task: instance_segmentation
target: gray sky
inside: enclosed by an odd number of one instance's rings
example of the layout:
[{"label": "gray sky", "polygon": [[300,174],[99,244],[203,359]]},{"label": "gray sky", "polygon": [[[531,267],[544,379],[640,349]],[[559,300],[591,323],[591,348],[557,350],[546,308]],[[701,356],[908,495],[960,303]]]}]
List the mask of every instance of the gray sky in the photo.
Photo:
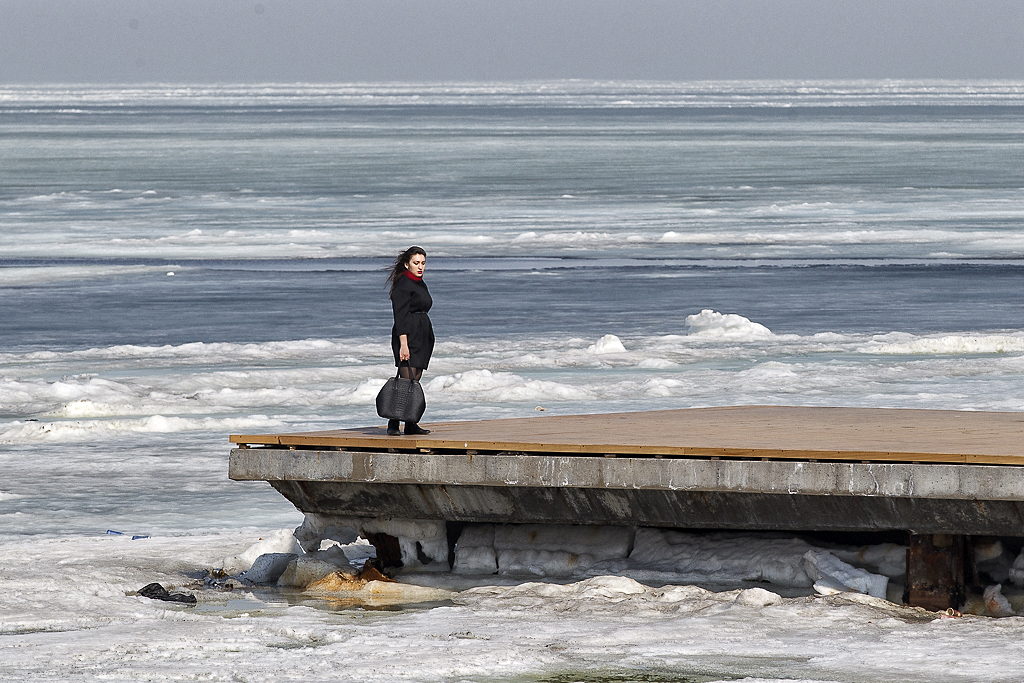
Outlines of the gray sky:
[{"label": "gray sky", "polygon": [[1020,0],[674,0],[101,0],[0,0],[0,83],[149,82],[333,82],[383,80],[502,80],[579,78],[682,80],[752,78],[1024,78],[1024,1]]}]

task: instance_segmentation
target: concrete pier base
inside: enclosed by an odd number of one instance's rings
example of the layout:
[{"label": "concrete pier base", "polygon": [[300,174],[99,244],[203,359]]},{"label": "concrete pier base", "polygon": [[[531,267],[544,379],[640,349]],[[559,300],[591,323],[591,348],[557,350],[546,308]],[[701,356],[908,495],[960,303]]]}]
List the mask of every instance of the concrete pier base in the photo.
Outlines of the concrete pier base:
[{"label": "concrete pier base", "polygon": [[902,530],[917,534],[1024,536],[1024,467],[940,464],[819,462],[697,459],[619,458],[537,455],[451,455],[249,448],[232,450],[229,475],[236,480],[266,480],[302,511],[362,517],[384,517],[470,522],[638,525],[694,529],[743,529],[821,531],[863,531]]},{"label": "concrete pier base", "polygon": [[[803,532],[900,532],[910,538],[906,601],[937,610],[960,605],[973,579],[970,536],[1023,537],[1024,525],[1024,413],[742,406],[722,408],[431,424],[432,434],[419,437],[388,437],[382,426],[318,433],[234,436],[229,469],[233,480],[266,480],[302,512],[353,518],[422,520],[454,528],[469,523],[583,525]],[[373,542],[382,556],[394,559],[394,543],[382,537]],[[434,549],[429,559],[439,562],[441,550]]]}]

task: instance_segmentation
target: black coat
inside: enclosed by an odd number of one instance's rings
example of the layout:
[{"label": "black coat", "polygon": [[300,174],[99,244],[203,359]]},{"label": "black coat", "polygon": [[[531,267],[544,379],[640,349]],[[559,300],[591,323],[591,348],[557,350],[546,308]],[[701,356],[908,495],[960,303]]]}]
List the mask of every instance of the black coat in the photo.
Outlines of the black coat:
[{"label": "black coat", "polygon": [[392,346],[396,366],[399,366],[400,342],[399,335],[406,335],[410,353],[410,365],[414,368],[427,369],[435,341],[431,323],[427,313],[432,305],[432,299],[425,283],[421,281],[416,282],[403,274],[396,279],[391,295],[394,317],[394,325],[392,329]]}]

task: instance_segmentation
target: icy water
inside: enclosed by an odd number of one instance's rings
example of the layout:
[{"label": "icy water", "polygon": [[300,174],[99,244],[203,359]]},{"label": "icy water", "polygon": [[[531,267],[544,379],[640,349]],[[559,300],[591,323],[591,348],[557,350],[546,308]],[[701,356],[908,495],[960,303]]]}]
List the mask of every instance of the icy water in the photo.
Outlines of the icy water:
[{"label": "icy water", "polygon": [[[226,481],[227,433],[376,425],[372,397],[393,369],[388,346],[390,315],[382,274],[388,258],[412,243],[426,247],[438,349],[424,378],[429,421],[592,412],[756,403],[1024,411],[1024,85],[1015,83],[570,83],[530,85],[0,88],[0,541],[4,544],[0,614],[6,629],[0,641],[7,653],[85,652],[106,628],[116,645],[82,657],[101,674],[135,650],[132,619],[142,619],[158,643],[133,672],[163,680],[178,673],[155,662],[184,643],[206,642],[215,626],[123,596],[156,575],[172,577],[213,565],[274,529],[296,526],[302,517],[266,485]],[[650,667],[646,676],[805,676],[822,680],[915,680],[933,675],[952,625],[919,626],[889,615],[894,631],[854,630],[864,608],[801,603],[671,615],[657,596],[638,594],[615,609],[595,598],[552,597],[521,631],[511,626],[526,615],[509,598],[373,619],[354,632],[308,606],[231,620],[254,664],[242,664],[228,647],[202,660],[217,674],[288,670],[311,656],[304,648],[335,653],[321,675],[336,681],[368,674],[372,638],[402,632],[400,677],[412,680],[555,680],[593,665],[596,678]],[[1000,638],[1024,629],[1009,618],[998,626],[961,624],[991,657],[990,667],[956,674],[965,680],[1011,680],[1022,652]],[[824,641],[824,622],[840,619],[855,646],[880,652],[908,638],[923,658],[917,664],[856,662]],[[749,640],[736,667],[691,668],[684,660],[724,662],[724,651],[707,651],[703,628]],[[35,655],[14,654],[1,676],[24,677]],[[633,618],[659,620],[662,637],[641,625],[614,627]],[[87,679],[94,675],[70,665],[51,680]],[[134,541],[105,536],[106,529],[153,537]],[[533,629],[552,629],[550,642],[533,641]],[[368,659],[357,665],[343,657],[347,647]],[[62,615],[69,590],[75,618]]]}]

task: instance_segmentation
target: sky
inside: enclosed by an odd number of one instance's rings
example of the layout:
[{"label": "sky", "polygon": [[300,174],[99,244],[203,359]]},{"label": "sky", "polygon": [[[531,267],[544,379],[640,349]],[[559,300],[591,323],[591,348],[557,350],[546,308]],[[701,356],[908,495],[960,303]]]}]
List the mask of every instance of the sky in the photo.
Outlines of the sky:
[{"label": "sky", "polygon": [[67,83],[196,83],[537,80],[576,78],[664,80],[768,79],[1024,79],[1024,3],[1020,0],[241,0],[0,0],[0,84]]}]

